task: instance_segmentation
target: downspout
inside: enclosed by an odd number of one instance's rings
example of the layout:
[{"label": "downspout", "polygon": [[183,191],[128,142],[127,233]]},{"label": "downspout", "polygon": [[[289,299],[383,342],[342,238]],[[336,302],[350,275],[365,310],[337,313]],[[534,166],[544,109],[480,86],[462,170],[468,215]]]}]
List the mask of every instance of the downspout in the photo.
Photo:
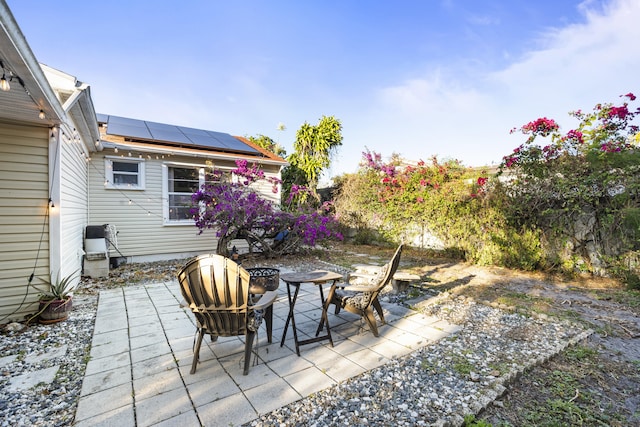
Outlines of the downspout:
[{"label": "downspout", "polygon": [[60,244],[62,235],[60,214],[61,204],[60,198],[61,192],[61,155],[60,150],[61,132],[58,126],[48,128],[48,152],[49,184],[50,182],[48,207],[49,211],[49,266],[52,280],[55,280],[57,276],[64,277],[64,273],[60,271],[62,264],[62,257]]}]

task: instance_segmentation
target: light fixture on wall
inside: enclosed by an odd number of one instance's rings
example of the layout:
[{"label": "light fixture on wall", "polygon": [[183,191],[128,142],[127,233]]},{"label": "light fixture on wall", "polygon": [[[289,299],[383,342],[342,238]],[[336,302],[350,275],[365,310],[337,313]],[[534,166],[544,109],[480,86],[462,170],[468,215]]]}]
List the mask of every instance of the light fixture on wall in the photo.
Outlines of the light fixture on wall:
[{"label": "light fixture on wall", "polygon": [[2,77],[0,80],[0,90],[5,91],[9,91],[10,89],[10,85],[5,76],[5,75],[4,71]]},{"label": "light fixture on wall", "polygon": [[2,78],[0,78],[0,90],[5,91],[9,91],[10,87],[9,80],[7,80],[6,75],[6,71],[4,67],[4,63],[0,60],[0,66],[2,69]]}]

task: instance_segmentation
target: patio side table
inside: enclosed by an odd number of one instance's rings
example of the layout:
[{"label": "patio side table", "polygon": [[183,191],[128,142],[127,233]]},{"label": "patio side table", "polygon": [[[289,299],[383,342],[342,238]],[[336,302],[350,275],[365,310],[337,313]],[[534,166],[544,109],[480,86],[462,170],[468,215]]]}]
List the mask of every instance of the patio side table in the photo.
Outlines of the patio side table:
[{"label": "patio side table", "polygon": [[[333,345],[327,313],[327,304],[325,300],[322,285],[328,282],[334,283],[344,278],[341,274],[329,271],[321,270],[314,270],[316,271],[281,274],[280,279],[286,282],[289,305],[289,313],[285,323],[281,344],[281,348],[284,344],[290,321],[292,326],[297,356],[301,356],[299,346],[317,342],[328,339],[333,348]],[[326,325],[326,335],[319,336],[321,330],[318,328],[315,338],[303,340],[299,340],[296,328],[294,310],[300,288],[302,283],[309,283],[318,286],[320,296],[322,312],[321,321]],[[291,287],[295,288],[293,295],[291,293]]]}]

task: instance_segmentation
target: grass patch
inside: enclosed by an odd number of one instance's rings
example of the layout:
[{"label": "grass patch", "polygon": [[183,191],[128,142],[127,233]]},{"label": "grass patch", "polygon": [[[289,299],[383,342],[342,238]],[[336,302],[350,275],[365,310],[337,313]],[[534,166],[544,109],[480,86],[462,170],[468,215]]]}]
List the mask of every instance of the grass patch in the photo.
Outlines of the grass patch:
[{"label": "grass patch", "polygon": [[468,376],[473,370],[473,366],[465,356],[456,354],[452,356],[453,365],[453,369],[459,374],[464,376]]},{"label": "grass patch", "polygon": [[[627,417],[631,415],[621,409],[620,384],[610,389],[610,379],[618,379],[629,372],[629,365],[623,366],[618,362],[600,355],[597,349],[588,345],[577,345],[569,348],[547,364],[537,367],[523,378],[517,392],[513,392],[505,402],[505,418],[498,413],[489,420],[501,423],[495,425],[531,427],[590,426],[623,426],[630,425]],[[631,389],[638,381],[631,379],[632,383],[625,385]]]}]

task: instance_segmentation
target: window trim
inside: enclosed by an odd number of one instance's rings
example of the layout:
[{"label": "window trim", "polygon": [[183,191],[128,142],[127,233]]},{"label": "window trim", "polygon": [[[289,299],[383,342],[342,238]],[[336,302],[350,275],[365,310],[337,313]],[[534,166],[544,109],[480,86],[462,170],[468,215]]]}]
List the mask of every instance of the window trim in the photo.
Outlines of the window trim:
[{"label": "window trim", "polygon": [[[169,174],[168,172],[169,168],[186,168],[195,169],[198,171],[199,183],[199,187],[204,183],[205,171],[209,166],[201,164],[197,164],[174,162],[162,162],[162,201],[163,225],[168,226],[179,226],[186,225],[193,226],[195,222],[193,219],[188,219],[174,220],[169,218]],[[216,169],[225,172],[229,172],[233,169],[229,167],[220,167],[216,166]]]},{"label": "window trim", "polygon": [[[128,158],[116,156],[105,156],[104,160],[105,162],[105,180],[106,178],[105,187],[106,189],[133,190],[145,190],[145,174],[146,164],[144,159],[138,158]],[[134,186],[127,184],[114,184],[113,163],[115,162],[137,164],[138,166],[138,185]]]}]

